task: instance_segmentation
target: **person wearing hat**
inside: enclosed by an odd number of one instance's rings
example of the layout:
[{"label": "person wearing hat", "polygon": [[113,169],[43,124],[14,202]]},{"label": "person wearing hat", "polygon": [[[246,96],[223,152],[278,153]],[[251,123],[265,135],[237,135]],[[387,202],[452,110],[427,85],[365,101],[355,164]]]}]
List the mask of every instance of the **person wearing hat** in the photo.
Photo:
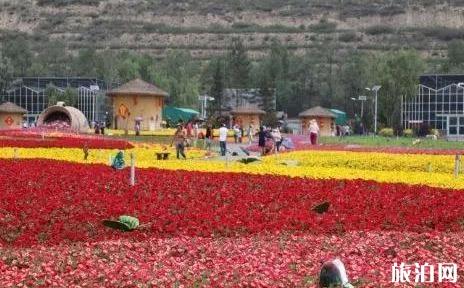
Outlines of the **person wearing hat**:
[{"label": "person wearing hat", "polygon": [[177,159],[181,159],[180,158],[181,155],[185,160],[186,158],[186,156],[184,152],[185,147],[184,141],[185,143],[186,137],[183,128],[181,124],[177,124],[177,129],[172,140],[171,145],[171,147],[175,141],[176,147],[176,153]]},{"label": "person wearing hat", "polygon": [[313,118],[310,122],[309,129],[310,136],[310,140],[312,145],[316,145],[317,143],[319,131],[319,127],[316,120],[314,119]]}]

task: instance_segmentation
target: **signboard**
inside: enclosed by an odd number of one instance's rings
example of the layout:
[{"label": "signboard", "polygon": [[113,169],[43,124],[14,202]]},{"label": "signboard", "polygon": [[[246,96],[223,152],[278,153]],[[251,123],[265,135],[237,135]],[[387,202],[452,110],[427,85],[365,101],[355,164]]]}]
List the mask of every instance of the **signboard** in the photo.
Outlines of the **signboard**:
[{"label": "signboard", "polygon": [[3,121],[9,126],[11,126],[14,122],[14,121],[11,116],[9,116]]},{"label": "signboard", "polygon": [[358,100],[362,101],[366,101],[367,100],[367,96],[360,96],[359,95]]}]

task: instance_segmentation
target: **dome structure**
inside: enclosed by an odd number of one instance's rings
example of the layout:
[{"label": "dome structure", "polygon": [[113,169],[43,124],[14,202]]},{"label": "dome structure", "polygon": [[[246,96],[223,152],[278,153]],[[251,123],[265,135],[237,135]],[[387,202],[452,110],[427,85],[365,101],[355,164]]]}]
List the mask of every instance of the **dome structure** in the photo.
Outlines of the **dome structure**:
[{"label": "dome structure", "polygon": [[84,133],[88,132],[89,128],[88,120],[84,114],[79,110],[73,107],[69,106],[60,105],[57,105],[46,108],[39,116],[37,122],[37,126],[42,126],[51,124],[57,121],[62,121],[69,125],[71,130],[79,132]]}]

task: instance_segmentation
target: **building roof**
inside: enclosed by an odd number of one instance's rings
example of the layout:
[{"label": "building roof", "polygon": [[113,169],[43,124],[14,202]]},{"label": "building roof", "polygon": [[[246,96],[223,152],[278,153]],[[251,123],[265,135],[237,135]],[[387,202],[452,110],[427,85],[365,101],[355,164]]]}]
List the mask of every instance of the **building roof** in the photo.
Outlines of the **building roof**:
[{"label": "building roof", "polygon": [[235,108],[231,111],[231,114],[266,114],[266,112],[265,111],[260,109],[255,105],[246,105],[248,106],[243,106]]},{"label": "building roof", "polygon": [[299,112],[299,117],[325,117],[336,118],[336,115],[329,110],[325,108],[318,106],[311,108],[300,113]]},{"label": "building roof", "polygon": [[148,83],[142,80],[137,78],[128,82],[117,88],[106,93],[110,96],[121,95],[136,95],[157,96],[165,96],[163,97],[169,96],[167,92],[150,83]]},{"label": "building roof", "polygon": [[22,114],[26,114],[27,112],[27,110],[13,103],[9,102],[6,102],[0,105],[0,112],[13,113]]}]

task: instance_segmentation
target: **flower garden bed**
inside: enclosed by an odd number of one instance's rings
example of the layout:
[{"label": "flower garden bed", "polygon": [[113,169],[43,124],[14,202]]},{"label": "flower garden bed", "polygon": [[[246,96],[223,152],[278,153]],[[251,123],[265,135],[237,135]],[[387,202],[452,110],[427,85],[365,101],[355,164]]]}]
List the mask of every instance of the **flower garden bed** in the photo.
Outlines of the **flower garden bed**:
[{"label": "flower garden bed", "polygon": [[[463,191],[401,184],[383,184],[372,181],[352,180],[316,180],[281,176],[138,169],[136,187],[128,186],[128,168],[118,172],[101,165],[85,165],[49,160],[0,160],[0,248],[0,287],[15,285],[57,287],[70,286],[141,287],[180,286],[314,287],[317,282],[317,274],[322,262],[333,257],[342,257],[355,287],[391,287],[391,265],[395,262],[436,264],[449,261],[464,266]],[[114,219],[123,214],[135,215],[144,226],[132,232],[113,230],[102,225],[103,219]],[[320,215],[311,209],[324,201],[331,203],[328,212]],[[462,272],[457,284],[446,283],[432,287],[462,287]]]},{"label": "flower garden bed", "polygon": [[83,148],[86,144],[89,149],[128,149],[133,148],[133,145],[128,142],[123,140],[113,139],[106,137],[101,137],[89,135],[66,133],[58,132],[51,130],[32,129],[28,130],[12,130],[0,131],[0,147],[32,148]]},{"label": "flower garden bed", "polygon": [[[316,180],[275,176],[255,176],[243,174],[186,172],[187,171],[140,170],[137,174],[138,186],[128,187],[128,169],[117,172],[108,167],[97,165],[83,165],[44,160],[12,161],[0,160],[0,166],[3,172],[0,178],[1,188],[0,201],[1,223],[0,240],[4,245],[26,246],[77,241],[96,241],[129,237],[133,239],[184,235],[193,236],[241,236],[264,232],[286,232],[321,234],[338,234],[350,231],[390,231],[431,232],[436,231],[463,232],[464,194],[460,191],[418,186],[379,183],[368,181]],[[134,233],[120,234],[101,225],[101,220],[114,218],[125,213],[138,217],[142,223],[149,223],[148,227]],[[320,215],[310,209],[322,201],[329,201],[331,205],[328,213]]]}]

